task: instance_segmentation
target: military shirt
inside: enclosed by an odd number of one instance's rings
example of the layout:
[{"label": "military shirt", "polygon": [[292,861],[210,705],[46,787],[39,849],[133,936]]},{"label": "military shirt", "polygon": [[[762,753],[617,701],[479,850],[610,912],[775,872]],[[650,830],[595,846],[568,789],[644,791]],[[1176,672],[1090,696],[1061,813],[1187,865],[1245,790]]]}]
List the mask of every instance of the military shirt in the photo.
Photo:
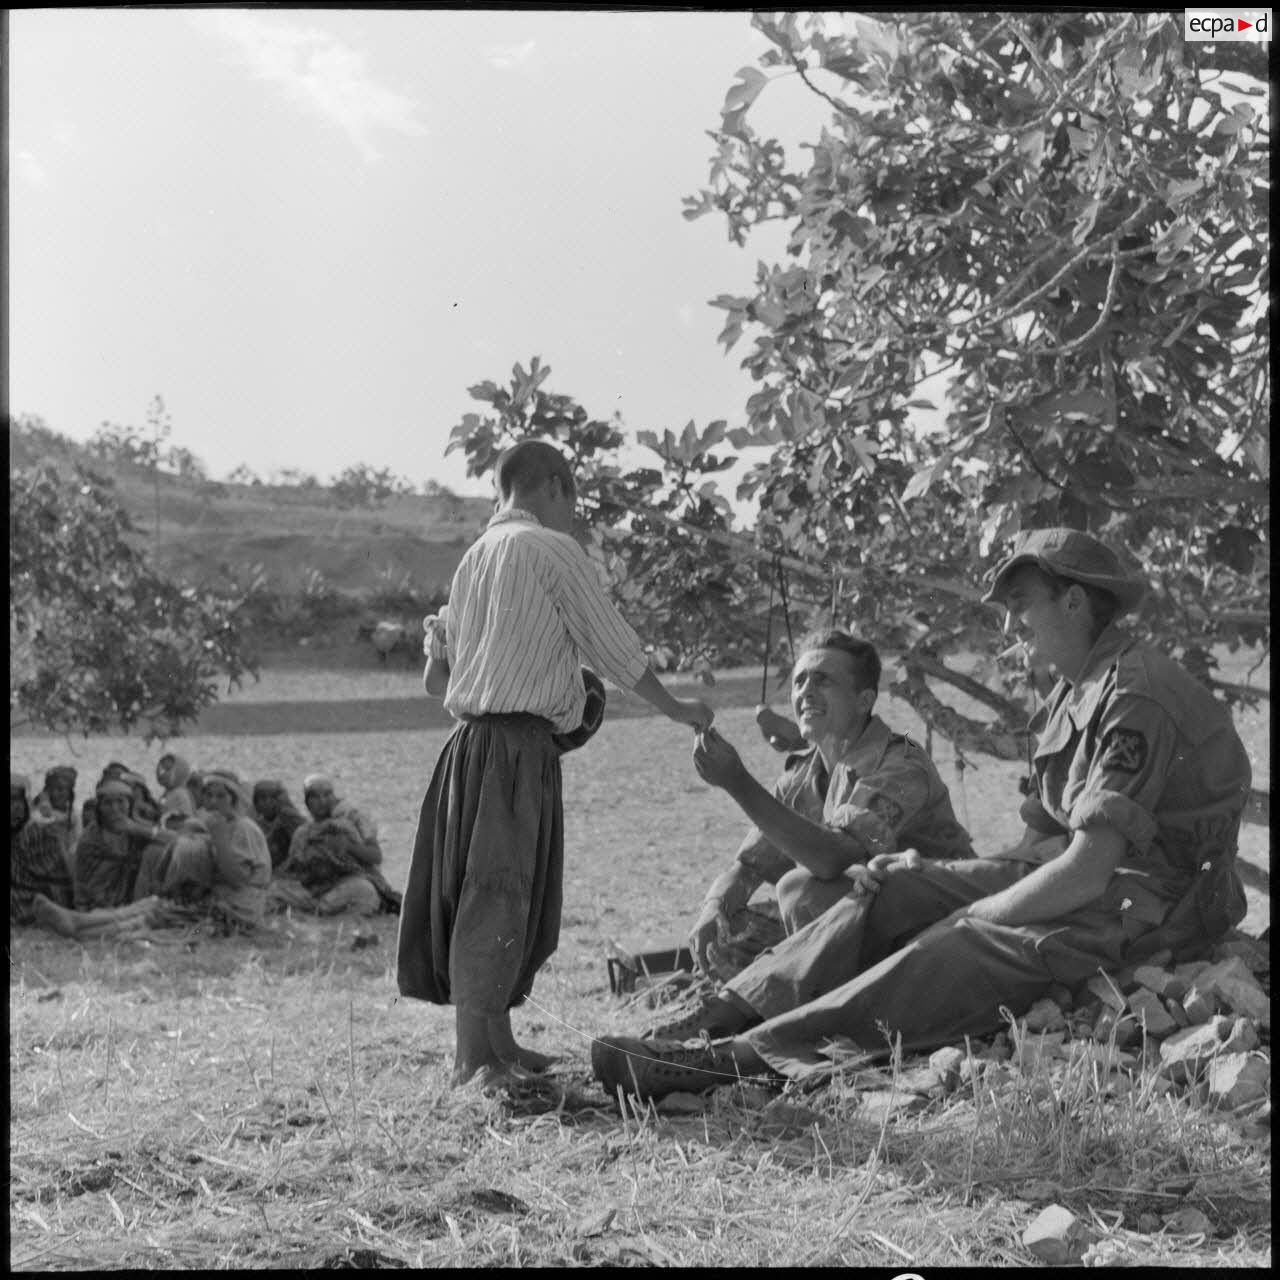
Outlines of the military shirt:
[{"label": "military shirt", "polygon": [[[928,859],[964,859],[974,856],[969,834],[956,818],[948,790],[926,750],[907,736],[893,733],[879,717],[871,716],[858,739],[829,772],[817,748],[789,755],[773,790],[775,798],[809,820],[852,836],[862,848],[858,863],[878,854],[916,848]],[[796,864],[753,827],[738,853],[738,861],[773,883]]]},{"label": "military shirt", "polygon": [[1127,845],[1109,895],[1139,918],[1158,924],[1169,905],[1186,893],[1197,871],[1219,858],[1234,862],[1240,823],[1252,781],[1249,759],[1228,711],[1207,688],[1165,654],[1111,626],[1099,637],[1075,683],[1060,680],[1030,725],[1037,738],[1030,792],[1022,807],[1022,817],[1034,830],[1075,832],[1093,825],[1108,825],[1124,835]]}]

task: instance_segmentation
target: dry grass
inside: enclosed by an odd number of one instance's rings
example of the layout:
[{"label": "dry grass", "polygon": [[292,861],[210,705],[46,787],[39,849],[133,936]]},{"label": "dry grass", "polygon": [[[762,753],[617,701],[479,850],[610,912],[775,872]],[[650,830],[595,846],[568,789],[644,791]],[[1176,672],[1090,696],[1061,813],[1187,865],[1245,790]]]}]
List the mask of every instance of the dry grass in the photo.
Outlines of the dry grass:
[{"label": "dry grass", "polygon": [[[453,1013],[394,997],[394,921],[281,922],[255,940],[215,940],[193,932],[160,941],[74,946],[35,931],[16,931],[10,946],[10,1261],[14,1269],[560,1265],[859,1266],[1027,1265],[1020,1235],[1045,1203],[1064,1203],[1096,1229],[1103,1262],[1172,1266],[1268,1266],[1270,1259],[1270,1146],[1247,1143],[1232,1124],[1153,1088],[1151,1077],[1110,1075],[1084,1054],[1019,1075],[982,1063],[959,1092],[887,1121],[860,1104],[870,1090],[895,1088],[896,1071],[847,1071],[831,1088],[807,1096],[724,1089],[694,1114],[621,1111],[588,1077],[590,1036],[635,1028],[645,1015],[609,997],[604,958],[609,937],[661,941],[683,932],[693,898],[730,855],[743,824],[728,801],[691,774],[684,732],[656,719],[609,723],[589,749],[566,759],[568,880],[561,946],[515,1023],[521,1039],[562,1057],[553,1091],[512,1106],[448,1087]],[[442,733],[290,735],[285,723],[275,738],[195,738],[181,745],[197,764],[230,763],[248,777],[328,768],[382,820],[391,879],[402,878],[418,800]],[[983,763],[965,782],[972,812],[1002,814],[1003,767]],[[775,762],[741,709],[723,708],[720,722],[761,775]],[[86,776],[115,755],[139,765],[160,751],[116,740],[81,747]],[[15,766],[35,772],[65,755],[47,740],[13,743]],[[1189,1205],[1208,1215],[1210,1234],[1174,1235],[1162,1216]]]},{"label": "dry grass", "polygon": [[[808,1098],[724,1089],[697,1115],[621,1112],[588,1080],[577,1021],[594,1022],[597,1003],[576,976],[552,968],[523,1027],[541,1047],[566,1054],[556,1092],[513,1107],[448,1087],[451,1044],[449,1011],[409,1006],[391,997],[393,921],[378,923],[379,944],[352,951],[353,925],[284,926],[256,944],[206,940],[73,951],[32,934],[22,936],[11,994],[11,1265],[16,1269],[148,1267],[488,1266],[599,1264],[924,1266],[1026,1264],[1019,1236],[1043,1202],[1066,1203],[1129,1260],[1158,1265],[1259,1265],[1269,1260],[1269,1162],[1184,1100],[1156,1096],[1139,1079],[1110,1098],[1091,1061],[1073,1059],[1054,1082],[1046,1073],[998,1084],[992,1067],[959,1093],[891,1123],[859,1111],[869,1086],[892,1087],[893,1073],[852,1072]],[[1202,1208],[1217,1228],[1213,1238],[1175,1237],[1139,1220],[1189,1204]]]}]

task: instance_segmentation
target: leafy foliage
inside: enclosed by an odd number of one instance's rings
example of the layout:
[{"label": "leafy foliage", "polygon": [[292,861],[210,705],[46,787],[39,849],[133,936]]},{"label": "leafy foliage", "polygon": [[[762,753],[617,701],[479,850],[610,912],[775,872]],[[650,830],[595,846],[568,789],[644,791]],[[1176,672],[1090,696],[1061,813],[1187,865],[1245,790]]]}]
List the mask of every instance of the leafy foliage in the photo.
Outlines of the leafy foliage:
[{"label": "leafy foliage", "polygon": [[[1044,14],[915,13],[887,21],[853,15],[787,13],[753,20],[772,45],[757,68],[745,68],[726,97],[709,186],[686,203],[686,217],[719,212],[737,244],[765,220],[790,226],[786,263],[759,265],[754,294],[720,297],[726,348],[753,334],[744,363],[758,385],[733,444],[771,446],[739,492],[760,500],[759,538],[778,537],[804,557],[847,572],[846,610],[862,632],[912,659],[987,647],[972,582],[1018,529],[1058,523],[1093,530],[1140,561],[1155,587],[1140,622],[1207,674],[1210,644],[1269,640],[1269,417],[1266,118],[1247,98],[1259,85],[1228,95],[1172,13]],[[746,118],[759,96],[781,77],[796,77],[830,108],[827,126],[794,165],[776,140],[757,135]],[[929,431],[920,383],[950,378],[945,427]]]},{"label": "leafy foliage", "polygon": [[234,685],[252,668],[241,647],[237,598],[183,585],[157,573],[130,539],[136,531],[105,481],[77,465],[65,471],[46,464],[10,473],[11,660],[11,718],[63,732],[99,733],[142,726],[147,736],[172,737],[217,699],[217,681],[224,676]]},{"label": "leafy foliage", "polygon": [[[1154,587],[1136,623],[1209,679],[1213,645],[1269,644],[1269,346],[1267,228],[1269,138],[1255,59],[1228,59],[1184,41],[1176,13],[914,13],[885,19],[833,12],[754,16],[770,47],[727,91],[707,188],[686,200],[686,218],[718,212],[738,245],[761,223],[781,220],[790,230],[784,262],[760,264],[752,294],[718,296],[726,349],[750,337],[743,364],[755,381],[743,428],[638,435],[661,459],[661,469],[622,471],[612,459],[624,442],[619,424],[594,422],[572,400],[542,390],[547,368],[516,369],[508,389],[487,381],[471,390],[493,412],[467,415],[452,436],[476,475],[487,472],[501,447],[526,433],[556,439],[585,471],[584,498],[600,554],[652,640],[702,658],[757,660],[773,553],[801,575],[795,592],[805,622],[828,613],[903,660],[907,676],[897,690],[956,745],[1017,757],[1027,675],[984,659],[970,678],[945,660],[995,649],[979,579],[1018,530],[1056,524],[1092,530],[1140,563]],[[829,118],[798,161],[749,123],[754,104],[784,77],[815,95]],[[725,447],[769,449],[738,490],[759,505],[748,554],[718,541],[731,519],[712,477],[732,461]],[[963,717],[938,699],[929,681],[953,685],[996,714],[994,726]],[[1221,67],[1246,75],[1229,89]]]},{"label": "leafy foliage", "polygon": [[619,421],[594,420],[572,398],[543,388],[551,369],[534,356],[527,371],[516,363],[507,388],[487,380],[470,388],[472,397],[489,407],[489,414],[467,414],[452,432],[448,451],[463,450],[471,476],[489,473],[503,450],[523,438],[546,438],[558,444],[574,462],[586,547],[610,582],[621,607],[649,645],[659,666],[674,665],[709,673],[712,662],[756,662],[760,657],[765,621],[759,614],[760,572],[757,560],[744,559],[728,536],[734,513],[711,477],[734,463],[731,452],[723,449],[727,424],[716,421],[700,432],[691,421],[680,434],[640,431],[637,442],[656,453],[661,467],[626,467],[619,457],[628,440]]}]

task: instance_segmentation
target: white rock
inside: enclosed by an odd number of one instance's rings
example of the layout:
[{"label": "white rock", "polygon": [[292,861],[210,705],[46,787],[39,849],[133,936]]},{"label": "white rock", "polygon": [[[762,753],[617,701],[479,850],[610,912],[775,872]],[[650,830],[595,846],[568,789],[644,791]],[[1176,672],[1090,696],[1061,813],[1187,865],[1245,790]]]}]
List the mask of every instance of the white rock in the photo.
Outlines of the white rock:
[{"label": "white rock", "polygon": [[1203,1212],[1189,1206],[1168,1215],[1164,1218],[1165,1229],[1176,1235],[1186,1235],[1211,1234],[1214,1225]]},{"label": "white rock", "polygon": [[959,1083],[961,1066],[966,1060],[966,1053],[954,1045],[935,1050],[928,1058],[929,1067],[938,1075],[945,1088],[952,1089]]},{"label": "white rock", "polygon": [[1270,1078],[1270,1063],[1263,1055],[1243,1053],[1230,1053],[1215,1057],[1209,1065],[1208,1085],[1209,1099],[1214,1106],[1230,1110],[1263,1100],[1267,1097]]},{"label": "white rock", "polygon": [[1165,1039],[1160,1046],[1161,1073],[1179,1083],[1184,1083],[1197,1074],[1210,1059],[1222,1052],[1223,1045],[1233,1029],[1233,1022],[1223,1017],[1214,1017],[1208,1023],[1191,1026],[1175,1032]]},{"label": "white rock", "polygon": [[1038,1258],[1051,1265],[1066,1265],[1079,1261],[1090,1244],[1092,1233],[1065,1207],[1055,1204],[1045,1208],[1022,1235],[1022,1244]]},{"label": "white rock", "polygon": [[898,1091],[874,1091],[862,1095],[860,1102],[860,1115],[875,1123],[900,1115],[908,1115],[923,1109],[930,1105],[927,1098],[917,1094]]}]

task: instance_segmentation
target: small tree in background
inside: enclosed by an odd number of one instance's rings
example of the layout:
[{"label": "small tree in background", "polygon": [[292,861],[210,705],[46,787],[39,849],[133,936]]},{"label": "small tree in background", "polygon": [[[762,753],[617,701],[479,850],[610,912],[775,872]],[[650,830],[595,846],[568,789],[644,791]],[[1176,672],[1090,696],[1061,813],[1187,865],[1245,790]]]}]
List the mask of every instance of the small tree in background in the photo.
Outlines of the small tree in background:
[{"label": "small tree in background", "polygon": [[367,464],[361,463],[347,467],[330,483],[330,493],[335,503],[342,509],[361,507],[373,508],[383,506],[389,499],[413,494],[414,490],[412,483],[398,476],[388,468],[375,469]]},{"label": "small tree in background", "polygon": [[11,724],[31,724],[58,732],[91,734],[141,727],[148,738],[174,736],[216,700],[220,679],[233,686],[254,670],[242,649],[238,612],[241,600],[176,582],[157,572],[134,544],[137,532],[105,481],[76,465],[71,472],[42,465],[13,471],[10,478]]}]

